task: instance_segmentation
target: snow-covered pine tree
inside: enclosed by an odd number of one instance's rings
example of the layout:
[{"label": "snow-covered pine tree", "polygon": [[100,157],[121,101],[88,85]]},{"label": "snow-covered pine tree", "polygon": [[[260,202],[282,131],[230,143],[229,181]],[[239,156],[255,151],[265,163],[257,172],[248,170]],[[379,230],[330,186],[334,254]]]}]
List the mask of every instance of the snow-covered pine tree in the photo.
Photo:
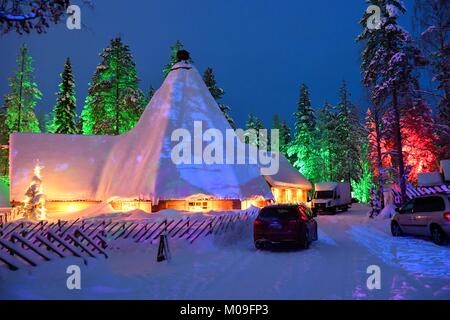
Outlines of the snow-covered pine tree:
[{"label": "snow-covered pine tree", "polygon": [[273,129],[275,129],[279,130],[279,151],[285,155],[286,157],[287,155],[287,149],[291,140],[291,130],[287,124],[286,121],[280,122],[279,115],[275,113],[273,120]]},{"label": "snow-covered pine tree", "polygon": [[76,126],[76,107],[75,84],[72,72],[72,66],[69,58],[67,58],[64,67],[63,71],[61,74],[61,82],[59,85],[59,91],[57,94],[57,100],[53,112],[53,122],[50,129],[52,133],[65,134],[75,134],[78,132]]},{"label": "snow-covered pine tree", "polygon": [[399,25],[397,20],[400,13],[404,13],[407,11],[400,0],[367,0],[369,4],[378,6],[381,10],[381,23],[378,29],[367,29],[367,20],[371,14],[365,13],[361,21],[362,33],[358,36],[358,40],[364,42],[365,47],[362,53],[362,61],[363,81],[364,85],[372,89],[371,97],[375,104],[383,104],[392,110],[392,131],[395,143],[392,151],[398,171],[397,179],[401,192],[402,203],[406,201],[406,185],[405,164],[403,154],[403,140],[400,122],[402,109],[405,97],[409,95],[416,80],[413,74],[415,67],[425,64],[418,48],[414,47],[410,35]]},{"label": "snow-covered pine tree", "polygon": [[429,60],[433,77],[432,78],[437,85],[438,93],[431,93],[432,96],[438,96],[439,101],[436,117],[436,131],[438,138],[439,155],[440,159],[446,159],[450,158],[450,41],[450,2],[446,0],[427,0],[429,1],[416,0],[414,20],[420,34],[419,40],[424,52]]},{"label": "snow-covered pine tree", "polygon": [[279,149],[286,157],[287,155],[287,149],[291,141],[291,128],[290,128],[285,120],[284,119],[281,125],[279,134],[280,140]]},{"label": "snow-covered pine tree", "polygon": [[249,135],[246,133],[245,137],[246,141],[246,143],[253,144],[257,145],[260,148],[267,148],[267,136],[266,136],[258,131],[264,129],[265,129],[263,122],[261,120],[251,113],[250,113],[246,122],[246,130],[250,130],[251,129],[255,130],[255,136]]},{"label": "snow-covered pine tree", "polygon": [[309,180],[313,182],[319,182],[321,173],[320,156],[317,150],[317,135],[316,120],[313,107],[312,107],[307,86],[303,83],[300,87],[300,92],[299,101],[297,106],[297,110],[294,114],[296,120],[294,137],[287,150],[288,155],[296,168]]},{"label": "snow-covered pine tree", "polygon": [[203,79],[210,93],[217,103],[220,109],[224,115],[230,125],[234,129],[236,129],[236,125],[234,121],[231,117],[229,113],[232,109],[230,107],[220,102],[225,92],[222,88],[218,86],[215,78],[214,73],[212,68],[209,67],[204,70]]},{"label": "snow-covered pine tree", "polygon": [[339,90],[340,101],[336,107],[336,122],[335,133],[339,143],[335,151],[336,167],[336,172],[337,176],[335,177],[339,182],[343,180],[349,182],[352,180],[358,180],[360,173],[360,151],[362,132],[358,117],[355,111],[355,107],[349,99],[350,94],[348,91],[345,81],[343,81]]},{"label": "snow-covered pine tree", "polygon": [[33,80],[33,75],[34,69],[32,65],[33,61],[28,52],[28,48],[24,45],[21,46],[17,61],[18,69],[13,77],[9,78],[9,85],[11,92],[5,95],[4,98],[6,113],[6,117],[5,121],[10,133],[15,132],[40,132],[39,123],[34,111],[37,101],[41,99],[42,94],[38,89],[37,85]]},{"label": "snow-covered pine tree", "polygon": [[83,134],[120,134],[132,129],[139,119],[143,111],[145,101],[143,92],[139,89],[138,84],[139,80],[137,76],[136,67],[131,54],[129,47],[123,44],[120,38],[112,39],[109,47],[105,48],[101,54],[102,62],[98,65],[91,81],[82,114],[83,122]]},{"label": "snow-covered pine tree", "polygon": [[[184,49],[184,47],[181,41],[177,40],[175,44],[170,48],[171,53],[170,56],[170,60],[165,66],[163,69],[163,74],[164,80],[170,72],[172,67],[177,63],[177,55],[178,51]],[[190,57],[189,61],[191,64],[193,62],[191,58]]]},{"label": "snow-covered pine tree", "polygon": [[410,182],[417,183],[418,173],[425,172],[430,172],[438,170],[437,165],[437,157],[438,151],[436,147],[435,127],[431,108],[418,92],[417,94],[406,101],[403,108],[406,109],[401,118],[401,129],[403,140],[403,150],[406,167],[406,173]]},{"label": "snow-covered pine tree", "polygon": [[76,126],[77,134],[83,134],[83,118],[81,115],[77,117],[76,122]]},{"label": "snow-covered pine tree", "polygon": [[326,100],[324,106],[320,110],[317,123],[319,135],[318,140],[320,148],[320,154],[322,166],[322,180],[327,181],[335,181],[337,178],[338,163],[336,155],[340,146],[340,141],[336,133],[337,129],[338,120],[336,115],[333,111],[334,107],[330,105]]}]

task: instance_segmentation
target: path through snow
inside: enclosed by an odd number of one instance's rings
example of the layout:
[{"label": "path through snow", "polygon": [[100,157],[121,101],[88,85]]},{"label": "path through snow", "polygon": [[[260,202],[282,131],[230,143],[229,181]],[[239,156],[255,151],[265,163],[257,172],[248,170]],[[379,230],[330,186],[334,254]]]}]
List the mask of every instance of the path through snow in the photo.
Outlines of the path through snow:
[{"label": "path through snow", "polygon": [[[450,246],[438,247],[428,240],[410,237],[394,238],[389,233],[388,220],[378,221],[368,220],[366,216],[367,206],[355,205],[349,212],[332,216],[318,216],[319,230],[319,241],[313,244],[309,250],[304,251],[280,250],[273,252],[255,250],[252,243],[251,228],[244,226],[220,238],[207,237],[191,245],[183,241],[170,242],[173,259],[170,263],[156,263],[156,245],[125,243],[120,243],[120,249],[112,249],[109,259],[90,259],[86,267],[76,258],[63,259],[17,272],[11,272],[0,269],[0,299],[23,298],[40,299],[44,298],[67,299],[239,299],[450,299]],[[71,264],[79,264],[82,271],[82,290],[69,291],[66,287],[66,267]],[[368,290],[366,286],[367,275],[366,270],[369,265],[378,265],[381,269],[381,290]]]}]

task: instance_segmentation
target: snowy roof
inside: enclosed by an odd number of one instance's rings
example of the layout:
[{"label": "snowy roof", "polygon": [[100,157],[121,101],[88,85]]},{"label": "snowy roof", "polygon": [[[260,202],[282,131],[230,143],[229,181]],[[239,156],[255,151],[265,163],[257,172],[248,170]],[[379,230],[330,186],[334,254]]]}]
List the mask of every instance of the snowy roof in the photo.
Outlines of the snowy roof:
[{"label": "snowy roof", "polygon": [[312,189],[312,185],[298,170],[294,168],[286,158],[281,154],[279,154],[279,170],[277,174],[268,176],[264,176],[267,182],[273,187],[297,188],[306,189],[308,190]]},{"label": "snowy roof", "polygon": [[12,134],[10,139],[11,147],[11,199],[20,201],[31,179],[32,171],[37,160],[44,167],[42,171],[44,191],[48,199],[55,200],[64,199],[78,199],[107,200],[112,197],[137,197],[155,201],[161,199],[182,199],[194,194],[200,193],[223,199],[245,199],[261,196],[267,199],[273,198],[269,187],[260,174],[258,165],[208,164],[174,164],[171,159],[171,151],[176,142],[171,142],[171,135],[174,130],[180,128],[186,129],[193,135],[194,121],[203,121],[203,132],[212,127],[223,132],[230,127],[222,112],[206,87],[201,76],[195,67],[185,62],[181,62],[176,64],[161,86],[155,93],[136,126],[128,132],[117,136],[98,136],[20,133]]},{"label": "snowy roof", "polygon": [[431,172],[427,173],[419,173],[418,176],[418,186],[432,186],[439,185],[443,184],[443,180],[441,175],[440,172]]},{"label": "snowy roof", "polygon": [[315,186],[315,190],[318,191],[324,191],[333,190],[337,187],[338,183],[336,182],[324,182],[320,183],[316,183]]}]

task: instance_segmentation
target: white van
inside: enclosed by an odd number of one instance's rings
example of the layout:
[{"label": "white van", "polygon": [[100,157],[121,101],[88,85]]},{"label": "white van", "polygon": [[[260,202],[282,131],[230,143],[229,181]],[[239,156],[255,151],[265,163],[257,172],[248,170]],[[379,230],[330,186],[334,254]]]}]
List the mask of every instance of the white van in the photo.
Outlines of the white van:
[{"label": "white van", "polygon": [[334,213],[338,210],[347,211],[351,204],[351,193],[350,184],[346,182],[325,182],[315,184],[315,190],[312,201],[312,208],[314,212],[322,211]]}]

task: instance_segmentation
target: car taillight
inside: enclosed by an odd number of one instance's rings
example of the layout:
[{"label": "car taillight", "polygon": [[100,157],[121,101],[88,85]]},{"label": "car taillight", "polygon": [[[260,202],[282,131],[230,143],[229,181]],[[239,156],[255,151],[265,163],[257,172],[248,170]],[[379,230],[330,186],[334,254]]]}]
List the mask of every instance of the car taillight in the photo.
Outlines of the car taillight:
[{"label": "car taillight", "polygon": [[445,212],[443,216],[446,221],[450,222],[450,212]]},{"label": "car taillight", "polygon": [[254,222],[254,226],[262,226],[263,224],[261,220],[255,220]]}]

